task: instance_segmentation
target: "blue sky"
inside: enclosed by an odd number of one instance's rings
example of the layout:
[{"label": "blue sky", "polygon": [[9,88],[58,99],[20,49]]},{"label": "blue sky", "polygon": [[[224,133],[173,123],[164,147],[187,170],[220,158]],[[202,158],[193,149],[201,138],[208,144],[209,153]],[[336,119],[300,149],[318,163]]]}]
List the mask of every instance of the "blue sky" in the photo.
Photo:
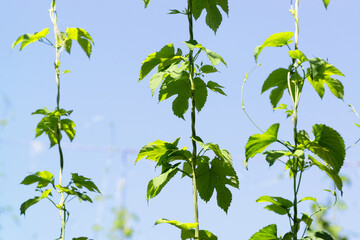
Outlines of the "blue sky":
[{"label": "blue sky", "polygon": [[[187,114],[185,122],[172,114],[171,100],[157,104],[157,98],[151,96],[147,78],[138,84],[139,66],[147,55],[170,43],[185,50],[188,31],[186,18],[179,15],[167,15],[169,9],[184,9],[186,0],[153,0],[145,10],[142,1],[104,1],[64,0],[58,2],[59,25],[62,30],[69,26],[85,28],[93,37],[95,44],[90,61],[76,44],[70,57],[65,52],[62,57],[63,68],[73,72],[62,77],[62,107],[73,110],[72,119],[76,124],[77,134],[73,143],[64,145],[65,159],[65,177],[76,171],[93,179],[107,199],[90,205],[73,200],[68,207],[71,213],[67,231],[68,238],[84,235],[96,239],[106,239],[104,233],[95,233],[90,228],[95,224],[102,224],[108,230],[113,218],[111,208],[124,205],[141,219],[136,225],[136,240],[154,240],[179,239],[179,231],[169,226],[152,226],[158,218],[174,219],[185,222],[193,222],[191,181],[177,179],[169,184],[160,195],[146,204],[146,183],[159,173],[150,162],[143,161],[134,166],[137,151],[144,145],[157,139],[172,141],[181,136],[180,145],[190,147],[190,119]],[[289,11],[290,1],[275,0],[229,1],[230,11],[229,18],[225,17],[216,35],[205,25],[203,15],[195,24],[195,39],[208,48],[222,55],[229,67],[219,67],[221,72],[207,78],[225,86],[226,97],[210,92],[205,108],[197,115],[197,131],[204,141],[217,143],[231,153],[240,179],[240,190],[233,190],[233,201],[227,215],[218,208],[215,201],[200,204],[200,228],[208,229],[224,240],[247,239],[262,227],[272,223],[278,223],[280,233],[285,233],[288,226],[287,219],[279,217],[263,209],[264,205],[254,202],[260,195],[291,196],[291,185],[281,165],[269,168],[261,155],[251,159],[248,172],[243,166],[244,147],[249,136],[258,132],[241,110],[240,92],[244,74],[255,66],[252,50],[274,32],[294,31],[293,19]],[[19,53],[18,49],[11,50],[11,44],[20,35],[39,31],[52,25],[48,13],[51,1],[0,1],[0,28],[3,34],[0,40],[0,78],[2,82],[0,93],[3,99],[0,105],[1,118],[8,118],[8,123],[0,128],[0,206],[11,208],[0,216],[0,239],[53,239],[58,236],[60,221],[57,212],[46,200],[29,209],[25,218],[18,216],[20,203],[34,196],[33,188],[20,185],[21,180],[30,172],[48,170],[58,175],[58,157],[56,149],[49,149],[46,137],[34,138],[38,117],[30,113],[41,107],[55,108],[56,87],[53,68],[54,49],[39,43],[32,44]],[[320,0],[303,0],[300,6],[300,32],[299,47],[307,56],[326,58],[347,76],[341,79],[345,88],[344,101],[338,100],[327,90],[322,101],[307,82],[299,107],[299,128],[309,131],[314,123],[321,123],[331,126],[341,133],[348,147],[360,137],[360,130],[352,123],[359,121],[346,105],[353,104],[360,112],[357,47],[360,3],[355,0],[332,0],[326,12]],[[259,59],[262,66],[256,69],[248,79],[244,96],[247,111],[264,130],[277,121],[281,124],[279,135],[281,139],[291,139],[291,121],[280,111],[273,112],[268,97],[268,93],[260,94],[262,84],[270,72],[289,63],[286,49],[265,49]],[[343,198],[349,206],[349,211],[329,213],[349,233],[356,233],[349,239],[360,239],[357,217],[360,213],[359,190],[360,167],[359,162],[360,144],[348,150],[343,173],[352,179],[352,186],[345,186]],[[332,187],[330,181],[320,172],[312,170],[304,176],[301,196],[313,195],[325,203],[328,195],[321,189]],[[126,187],[121,192],[118,185]]]}]

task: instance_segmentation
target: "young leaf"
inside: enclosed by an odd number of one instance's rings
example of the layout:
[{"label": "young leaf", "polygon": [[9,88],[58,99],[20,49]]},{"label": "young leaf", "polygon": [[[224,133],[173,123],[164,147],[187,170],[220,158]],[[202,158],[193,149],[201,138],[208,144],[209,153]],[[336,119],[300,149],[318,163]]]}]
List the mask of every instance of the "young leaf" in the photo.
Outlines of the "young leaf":
[{"label": "young leaf", "polygon": [[68,43],[68,40],[76,40],[79,44],[89,59],[92,51],[92,46],[94,43],[93,39],[92,38],[88,32],[83,29],[79,28],[67,28],[65,31],[67,35],[68,38],[66,42],[66,46],[65,49],[66,49],[68,53],[70,53],[71,45],[71,43]]},{"label": "young leaf", "polygon": [[280,239],[277,236],[277,226],[274,224],[270,225],[269,225],[263,228],[258,232],[253,235],[252,236],[249,240],[276,240]]},{"label": "young leaf", "polygon": [[166,171],[157,177],[156,177],[149,182],[147,188],[147,195],[146,197],[148,202],[150,198],[153,198],[159,194],[163,188],[176,174],[179,170],[177,167],[178,167],[180,163],[177,163]]},{"label": "young leaf", "polygon": [[254,56],[255,58],[255,62],[257,62],[258,57],[262,50],[266,47],[281,47],[292,43],[291,38],[293,37],[294,33],[292,32],[280,32],[282,33],[277,33],[272,35],[268,38],[265,40],[263,44],[255,48]]},{"label": "young leaf", "polygon": [[284,90],[288,89],[288,70],[283,68],[279,68],[271,73],[265,81],[262,87],[262,92],[260,93],[263,93],[269,89],[274,88],[271,92],[270,95],[270,100],[273,107],[274,108],[276,108],[283,95]]},{"label": "young leaf", "polygon": [[308,59],[311,67],[307,71],[307,78],[318,94],[322,98],[324,94],[325,90],[324,85],[326,83],[333,94],[339,99],[343,99],[344,92],[344,88],[341,82],[336,79],[330,77],[334,75],[340,76],[344,76],[344,74],[334,66],[319,58],[312,58]]},{"label": "young leaf", "polygon": [[230,154],[227,150],[223,149],[220,149],[219,145],[218,144],[210,143],[205,144],[200,137],[196,136],[191,138],[201,145],[202,148],[206,151],[210,149],[211,150],[215,153],[216,156],[226,162],[231,166],[232,166],[232,159]]},{"label": "young leaf", "polygon": [[210,65],[205,65],[201,67],[200,69],[204,74],[205,72],[205,74],[218,72],[218,71],[214,66]]},{"label": "young leaf", "polygon": [[38,196],[31,199],[29,199],[23,203],[21,205],[20,209],[21,215],[23,214],[25,215],[26,210],[33,205],[37,203],[41,200],[45,198],[51,193],[52,189],[48,189],[43,192],[41,196]]},{"label": "young leaf", "polygon": [[204,47],[195,40],[191,41],[187,41],[185,42],[189,49],[192,50],[196,48],[198,48],[206,53],[207,56],[213,66],[215,66],[219,64],[221,61],[226,67],[227,65],[224,59],[218,54]]},{"label": "young leaf", "polygon": [[209,89],[213,91],[221,94],[226,96],[225,92],[221,89],[223,88],[224,88],[224,87],[215,82],[211,81],[208,81],[207,86]]},{"label": "young leaf", "polygon": [[203,10],[205,9],[207,13],[206,18],[206,24],[216,33],[217,30],[221,24],[222,20],[222,16],[220,11],[217,6],[220,6],[225,13],[227,14],[229,13],[228,0],[200,0],[202,1],[197,0],[199,1],[194,1],[192,2],[193,14],[194,18],[197,20],[200,16]]},{"label": "young leaf", "polygon": [[162,159],[168,159],[169,155],[173,152],[179,149],[177,147],[180,138],[178,138],[172,143],[167,142],[160,140],[156,140],[155,142],[151,143],[148,144],[141,149],[139,153],[135,162],[135,163],[144,158],[157,162],[160,162],[164,160]]},{"label": "young leaf", "polygon": [[[199,233],[199,240],[218,240],[217,236],[210,232],[211,231],[204,230],[200,230]],[[195,239],[195,230],[191,229],[189,230],[182,230],[181,233],[181,238],[182,240],[191,239]]]},{"label": "young leaf", "polygon": [[244,162],[245,166],[247,167],[248,160],[256,155],[256,154],[261,153],[272,143],[276,142],[277,140],[277,136],[279,128],[279,124],[273,124],[267,131],[262,134],[256,134],[251,136],[248,141],[245,147],[245,152],[246,158]]},{"label": "young leaf", "polygon": [[302,215],[301,221],[303,221],[307,226],[308,227],[310,228],[311,224],[312,224],[313,220],[308,214],[304,213]]},{"label": "young leaf", "polygon": [[338,173],[344,162],[345,156],[345,147],[344,140],[338,132],[331,128],[325,125],[321,124],[317,124],[313,126],[313,133],[315,136],[315,140],[311,141],[310,145],[308,149],[317,155],[322,159],[328,164],[329,164],[336,173]]},{"label": "young leaf", "polygon": [[20,51],[29,44],[39,40],[40,39],[46,37],[46,36],[49,32],[49,28],[46,28],[41,31],[33,34],[25,34],[21,36],[12,44],[12,48],[14,48],[17,44],[21,43],[20,50]]},{"label": "young leaf", "polygon": [[284,215],[289,213],[289,207],[290,209],[293,205],[294,204],[290,201],[286,199],[279,197],[278,197],[263,196],[258,199],[257,198],[257,202],[269,202],[273,204],[271,204],[266,206],[265,209],[272,211],[280,215]]},{"label": "young leaf", "polygon": [[162,218],[156,221],[155,224],[156,225],[164,223],[170,224],[182,230],[188,230],[193,229],[198,226],[198,223],[184,223],[174,220],[170,220]]},{"label": "young leaf", "polygon": [[299,50],[289,50],[289,56],[293,59],[297,60],[301,63],[308,61],[307,57]]},{"label": "young leaf", "polygon": [[80,188],[84,187],[88,189],[88,190],[92,192],[96,192],[100,193],[99,189],[98,188],[95,184],[96,183],[92,182],[90,178],[87,178],[78,174],[79,173],[72,173],[72,180],[77,187]]},{"label": "young leaf", "polygon": [[269,164],[269,166],[272,166],[275,162],[276,160],[289,153],[288,151],[276,150],[270,150],[272,151],[267,151],[263,153],[266,155],[266,160]]}]

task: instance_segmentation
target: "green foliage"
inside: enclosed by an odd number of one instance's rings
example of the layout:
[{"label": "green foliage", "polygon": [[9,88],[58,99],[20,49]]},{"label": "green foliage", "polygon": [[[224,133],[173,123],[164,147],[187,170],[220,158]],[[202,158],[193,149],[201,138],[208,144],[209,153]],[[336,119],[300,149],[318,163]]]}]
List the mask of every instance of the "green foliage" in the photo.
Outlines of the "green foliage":
[{"label": "green foliage", "polygon": [[225,95],[221,88],[223,87],[214,82],[210,81],[207,84],[201,77],[202,75],[217,72],[216,65],[223,63],[226,67],[226,63],[220,55],[204,47],[195,41],[187,41],[186,44],[190,50],[199,49],[198,55],[199,54],[204,51],[212,65],[203,65],[196,74],[198,76],[193,79],[193,87],[190,78],[191,67],[189,55],[182,56],[182,50],[178,48],[176,54],[173,44],[165,45],[160,51],[150,54],[142,63],[139,77],[139,81],[143,80],[156,66],[158,72],[152,75],[149,85],[153,95],[160,85],[160,89],[158,98],[159,102],[167,99],[176,96],[173,102],[172,107],[175,116],[184,119],[184,115],[187,111],[189,107],[189,101],[192,96],[192,89],[194,92],[196,110],[201,111],[205,104],[208,95],[207,88],[211,90]]},{"label": "green foliage", "polygon": [[324,5],[327,10],[327,8],[330,2],[330,0],[323,0]]},{"label": "green foliage", "polygon": [[263,228],[253,235],[251,237],[249,240],[276,240],[280,239],[277,236],[277,226],[274,224],[270,225],[269,225]]},{"label": "green foliage", "polygon": [[67,36],[64,40],[65,44],[65,49],[70,55],[72,43],[72,40],[76,40],[79,44],[89,59],[92,51],[92,46],[94,42],[92,38],[88,32],[81,28],[66,28],[65,32]]},{"label": "green foliage", "polygon": [[47,187],[49,185],[47,184],[52,184],[54,187],[54,181],[53,174],[47,171],[43,171],[41,172],[37,172],[34,174],[28,175],[26,178],[25,176],[24,180],[20,183],[24,185],[29,185],[35,183],[37,183],[37,188]]},{"label": "green foliage", "polygon": [[36,130],[36,137],[40,137],[44,132],[48,137],[50,141],[50,148],[59,143],[57,142],[62,139],[61,131],[64,131],[71,141],[75,138],[75,124],[72,120],[68,119],[59,119],[63,116],[69,116],[73,111],[67,111],[63,109],[55,110],[51,112],[46,108],[43,109],[39,109],[31,114],[39,114],[44,116],[37,125]]},{"label": "green foliage", "polygon": [[271,204],[266,206],[265,209],[272,211],[280,215],[284,215],[289,213],[290,212],[290,208],[293,207],[293,203],[289,200],[279,197],[278,197],[263,196],[258,199],[257,198],[257,202],[269,202],[273,204]]},{"label": "green foliage", "polygon": [[244,161],[244,165],[247,167],[248,162],[249,158],[253,158],[256,154],[261,153],[271,144],[277,141],[277,136],[279,128],[279,124],[273,124],[267,131],[262,134],[257,134],[253,135],[249,138],[247,143],[245,147],[245,152],[246,158]]},{"label": "green foliage", "polygon": [[33,205],[37,203],[41,200],[48,197],[49,194],[51,194],[52,189],[48,189],[44,191],[43,191],[41,195],[42,196],[37,196],[33,198],[29,199],[23,203],[21,204],[20,209],[20,214],[23,215],[23,214],[25,215],[26,210]]},{"label": "green foliage", "polygon": [[31,43],[38,41],[41,39],[46,37],[49,32],[49,28],[45,28],[39,32],[37,32],[33,34],[25,34],[21,36],[13,43],[11,48],[13,48],[21,42],[20,51],[24,48]]},{"label": "green foliage", "polygon": [[282,33],[277,33],[272,35],[266,39],[262,45],[256,47],[254,53],[256,63],[259,55],[265,47],[282,47],[282,46],[291,44],[292,42],[291,38],[293,37],[294,33],[292,32],[280,32]]}]

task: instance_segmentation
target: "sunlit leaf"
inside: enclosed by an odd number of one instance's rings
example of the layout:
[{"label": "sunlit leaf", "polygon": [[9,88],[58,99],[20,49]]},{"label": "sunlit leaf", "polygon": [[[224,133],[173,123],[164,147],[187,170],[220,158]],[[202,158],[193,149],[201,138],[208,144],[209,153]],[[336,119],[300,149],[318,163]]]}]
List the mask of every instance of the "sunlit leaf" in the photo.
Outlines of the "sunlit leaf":
[{"label": "sunlit leaf", "polygon": [[153,198],[158,195],[165,186],[176,174],[179,170],[177,167],[178,167],[180,163],[177,163],[166,171],[157,177],[156,177],[149,182],[147,188],[147,195],[146,197],[148,202],[150,198]]},{"label": "sunlit leaf", "polygon": [[49,28],[46,28],[41,31],[33,34],[25,34],[21,36],[12,44],[12,48],[14,48],[17,44],[21,43],[20,50],[20,51],[29,44],[37,41],[42,38],[45,38],[48,33],[49,33]]},{"label": "sunlit leaf", "polygon": [[274,88],[271,92],[270,95],[270,100],[273,107],[274,108],[276,108],[283,95],[284,90],[288,89],[288,70],[283,68],[281,68],[272,72],[265,81],[262,87],[262,92],[260,93],[263,93],[269,89]]},{"label": "sunlit leaf", "polygon": [[327,9],[328,6],[330,2],[330,0],[322,0],[326,9]]},{"label": "sunlit leaf", "polygon": [[259,55],[265,47],[281,47],[292,43],[291,39],[293,36],[294,35],[293,32],[280,32],[282,33],[277,33],[272,35],[264,41],[264,43],[256,48],[254,53],[255,61],[256,63]]},{"label": "sunlit leaf", "polygon": [[296,59],[300,61],[300,63],[302,63],[308,61],[307,57],[304,54],[304,53],[299,50],[289,50],[289,55],[292,59]]},{"label": "sunlit leaf", "polygon": [[[81,28],[68,28],[65,30],[68,37],[68,39],[75,40],[77,41],[83,50],[89,58],[91,58],[90,57],[92,50],[92,46],[94,43],[93,39],[92,38],[88,32]],[[67,42],[68,47],[67,45],[66,48],[71,48],[71,43],[70,46]],[[66,50],[69,52],[70,54],[70,50]]]},{"label": "sunlit leaf", "polygon": [[207,86],[207,87],[213,91],[221,94],[226,96],[225,92],[221,89],[223,88],[224,88],[224,87],[215,82],[211,81],[208,81]]},{"label": "sunlit leaf", "polygon": [[38,183],[37,188],[40,188],[45,187],[49,184],[54,182],[53,174],[47,171],[41,171],[43,172],[38,172],[34,174],[32,174],[24,178],[24,179],[21,183],[21,184],[28,185],[35,183]]},{"label": "sunlit leaf", "polygon": [[23,214],[25,215],[26,210],[33,205],[37,203],[41,200],[45,198],[51,193],[52,189],[48,189],[43,192],[41,196],[38,196],[31,199],[29,199],[23,203],[21,205],[20,209],[21,215]]},{"label": "sunlit leaf", "polygon": [[156,220],[155,225],[156,225],[164,223],[170,224],[182,230],[186,230],[193,229],[198,226],[198,223],[184,223],[174,220],[163,219]]},{"label": "sunlit leaf", "polygon": [[277,233],[277,226],[274,224],[267,226],[263,228],[258,232],[251,236],[252,237],[248,240],[278,240]]},{"label": "sunlit leaf", "polygon": [[277,141],[277,136],[279,128],[279,124],[273,124],[267,131],[262,134],[257,134],[253,135],[249,138],[247,143],[245,147],[245,152],[246,158],[244,162],[244,163],[247,168],[248,159],[254,157],[256,154],[261,153],[271,144]]},{"label": "sunlit leaf", "polygon": [[95,192],[101,193],[100,192],[98,188],[95,184],[96,183],[92,182],[90,178],[87,178],[78,174],[79,173],[72,173],[72,180],[77,187],[80,188],[84,187],[90,191]]}]

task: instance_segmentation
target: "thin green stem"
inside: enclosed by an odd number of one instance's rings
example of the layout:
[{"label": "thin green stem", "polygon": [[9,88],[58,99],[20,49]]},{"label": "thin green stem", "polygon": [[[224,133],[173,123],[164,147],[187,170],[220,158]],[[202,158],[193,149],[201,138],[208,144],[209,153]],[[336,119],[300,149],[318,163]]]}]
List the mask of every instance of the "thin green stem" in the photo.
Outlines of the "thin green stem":
[{"label": "thin green stem", "polygon": [[[61,34],[58,28],[57,23],[57,19],[56,2],[57,1],[53,0],[51,6],[50,13],[50,17],[54,26],[55,44],[56,57],[55,58],[55,69],[57,89],[56,105],[56,109],[60,111],[60,68],[59,70],[60,64],[60,56],[62,49]],[[60,240],[64,240],[65,238],[66,213],[64,198],[64,194],[63,191],[60,191],[61,197],[58,206],[61,222],[61,231]],[[62,180],[64,165],[64,159],[62,150],[61,145],[61,125],[60,120],[61,122],[60,116],[58,120],[57,132],[57,136],[58,148],[60,159],[59,181],[59,185],[62,186]]]},{"label": "thin green stem", "polygon": [[[193,147],[191,163],[192,171],[193,198],[194,208],[194,219],[195,223],[198,223],[195,229],[195,238],[198,239],[199,237],[199,224],[198,201],[197,191],[196,176],[196,172],[195,172],[197,161],[197,149],[196,140],[192,139],[192,145]],[[197,137],[196,136],[196,131],[195,126],[196,120],[195,97],[195,93],[194,76],[195,72],[194,65],[193,51],[190,49],[189,55],[190,69],[189,74],[189,78],[191,86],[191,126],[192,138]],[[188,17],[189,29],[190,41],[194,41],[193,30],[193,23],[192,4],[192,0],[188,0]]]}]

